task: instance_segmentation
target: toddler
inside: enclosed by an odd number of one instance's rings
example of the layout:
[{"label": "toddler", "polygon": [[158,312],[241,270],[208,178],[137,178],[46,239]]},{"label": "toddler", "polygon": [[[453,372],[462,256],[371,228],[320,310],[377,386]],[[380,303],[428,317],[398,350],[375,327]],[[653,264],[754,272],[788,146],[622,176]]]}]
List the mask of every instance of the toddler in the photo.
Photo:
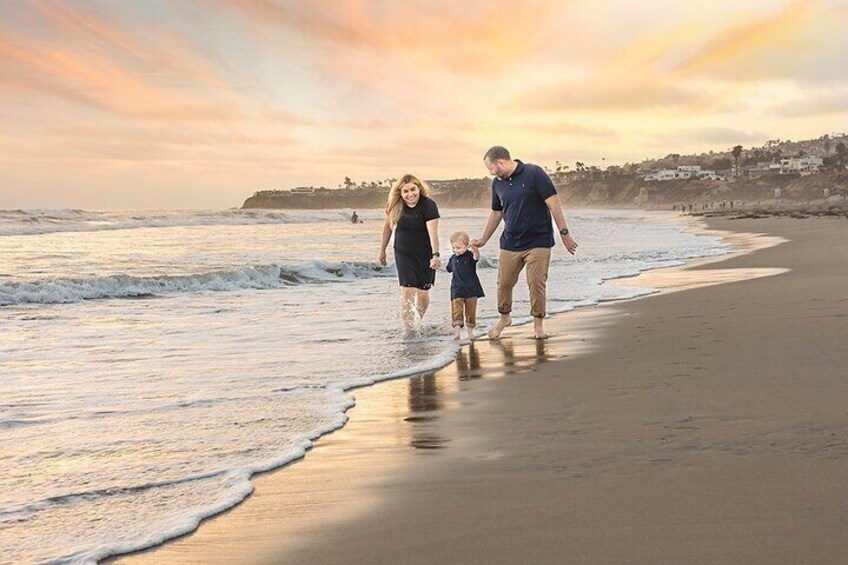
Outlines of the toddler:
[{"label": "toddler", "polygon": [[451,235],[450,240],[454,254],[450,258],[445,269],[452,274],[451,289],[451,299],[452,325],[454,329],[454,339],[461,339],[461,329],[466,326],[468,339],[473,340],[476,323],[476,310],[478,298],[483,297],[484,293],[476,271],[476,265],[480,256],[479,248],[470,246],[470,236],[465,232],[460,231]]}]

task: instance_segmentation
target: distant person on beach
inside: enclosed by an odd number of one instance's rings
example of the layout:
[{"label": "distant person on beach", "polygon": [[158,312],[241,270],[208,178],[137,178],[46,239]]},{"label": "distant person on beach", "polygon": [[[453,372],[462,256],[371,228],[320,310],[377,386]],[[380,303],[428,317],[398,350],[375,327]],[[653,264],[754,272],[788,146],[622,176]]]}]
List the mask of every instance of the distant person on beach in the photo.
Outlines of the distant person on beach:
[{"label": "distant person on beach", "polygon": [[476,271],[476,267],[480,257],[479,249],[470,245],[470,237],[466,232],[460,231],[452,234],[450,240],[453,253],[446,266],[446,271],[452,274],[451,287],[451,302],[452,324],[454,331],[454,339],[460,339],[462,327],[466,327],[468,339],[473,341],[476,322],[477,300],[485,295]]},{"label": "distant person on beach", "polygon": [[418,319],[422,319],[429,305],[429,291],[435,283],[435,270],[440,268],[438,228],[439,211],[435,201],[429,198],[430,189],[427,184],[412,175],[407,174],[401,177],[390,189],[386,209],[386,216],[378,259],[381,265],[387,265],[386,248],[394,231],[394,253],[399,283],[402,288],[401,312],[405,328],[412,329],[417,314]]},{"label": "distant person on beach", "polygon": [[351,222],[354,224],[358,224],[360,221],[356,211],[353,211],[351,217]]},{"label": "distant person on beach", "polygon": [[562,241],[569,253],[574,254],[578,246],[568,230],[560,201],[552,181],[541,167],[512,159],[508,150],[500,146],[494,146],[487,151],[483,160],[489,172],[493,175],[491,211],[481,237],[470,242],[473,247],[484,247],[503,219],[504,227],[500,240],[497,292],[499,319],[489,332],[490,339],[497,339],[505,328],[511,325],[513,289],[522,270],[526,267],[526,276],[530,293],[531,311],[534,321],[534,334],[537,339],[548,338],[542,323],[546,314],[546,287],[552,248],[555,242],[551,219],[552,215]]}]

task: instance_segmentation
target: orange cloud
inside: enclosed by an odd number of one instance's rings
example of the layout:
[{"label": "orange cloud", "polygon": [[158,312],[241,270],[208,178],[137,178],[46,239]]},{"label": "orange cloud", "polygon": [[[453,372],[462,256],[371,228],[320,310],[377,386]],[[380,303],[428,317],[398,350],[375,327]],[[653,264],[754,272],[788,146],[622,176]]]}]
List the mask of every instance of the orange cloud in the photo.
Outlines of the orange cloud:
[{"label": "orange cloud", "polygon": [[52,0],[28,0],[38,14],[64,37],[76,39],[78,44],[84,44],[87,49],[93,49],[105,56],[127,55],[134,66],[148,72],[171,72],[187,82],[198,83],[218,91],[230,91],[230,84],[219,75],[231,72],[220,58],[199,50],[196,44],[187,42],[180,37],[161,28],[145,29],[145,40],[141,41],[133,34],[90,12],[83,13],[67,5]]},{"label": "orange cloud", "polygon": [[7,32],[4,38],[0,38],[0,65],[14,71],[0,78],[0,86],[5,85],[34,94],[41,91],[101,110],[127,117],[175,120],[232,120],[238,117],[237,109],[225,105],[198,101],[190,97],[141,80],[140,75],[120,67],[107,58],[91,54],[83,54],[67,49],[32,42],[21,36]]},{"label": "orange cloud", "polygon": [[519,111],[567,112],[584,110],[595,111],[611,111],[616,112],[661,109],[706,109],[715,106],[715,102],[706,94],[684,85],[678,85],[655,76],[650,76],[645,79],[618,77],[608,78],[593,76],[586,81],[579,83],[572,81],[562,83],[543,89],[536,89],[512,100],[512,107]]},{"label": "orange cloud", "polygon": [[539,51],[551,37],[552,31],[547,23],[552,13],[565,7],[562,2],[548,1],[529,2],[517,10],[514,3],[503,0],[457,3],[437,3],[418,1],[379,3],[362,0],[341,0],[286,4],[265,0],[235,0],[231,2],[220,1],[218,5],[246,17],[259,26],[285,27],[313,40],[339,48],[372,51],[382,56],[399,56],[413,60],[419,64],[459,73],[494,74],[509,73],[509,65],[517,63]]},{"label": "orange cloud", "polygon": [[139,39],[137,30],[129,31],[101,17],[93,10],[81,11],[53,0],[27,0],[37,33],[19,33],[10,21],[0,22],[0,68],[9,72],[0,73],[0,88],[38,100],[40,96],[59,98],[120,118],[160,122],[214,121],[229,122],[243,118],[242,108],[252,101],[234,87],[236,77],[222,60],[163,28],[149,27],[144,30],[144,40]]},{"label": "orange cloud", "polygon": [[773,15],[737,25],[717,35],[694,54],[679,64],[675,70],[680,76],[689,76],[723,67],[736,62],[740,56],[749,52],[777,46],[787,49],[791,47],[793,39],[798,31],[808,29],[815,20],[814,15],[818,12],[821,5],[820,0],[795,0],[783,10]]}]

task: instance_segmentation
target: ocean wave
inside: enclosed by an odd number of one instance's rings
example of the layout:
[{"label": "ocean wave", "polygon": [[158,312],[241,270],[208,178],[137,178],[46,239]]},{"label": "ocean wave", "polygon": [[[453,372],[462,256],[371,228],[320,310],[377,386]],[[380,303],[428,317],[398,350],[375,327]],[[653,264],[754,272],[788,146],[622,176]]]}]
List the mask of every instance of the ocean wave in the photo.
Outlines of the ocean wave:
[{"label": "ocean wave", "polygon": [[270,289],[296,285],[341,282],[389,276],[395,274],[393,265],[385,267],[376,262],[327,262],[318,260],[295,265],[275,264],[243,267],[188,275],[145,277],[122,275],[82,279],[48,279],[29,282],[0,284],[0,306],[31,304],[58,304],[79,302],[84,300],[126,298],[147,298],[174,294],[213,291],[228,291]]},{"label": "ocean wave", "polygon": [[[64,210],[0,210],[0,236],[36,235],[63,232],[82,232],[173,227],[242,225],[273,224],[298,224],[324,222],[350,222],[350,212],[343,210],[288,211],[272,210],[171,211],[154,211],[145,213],[118,211],[103,212],[68,209]],[[358,214],[365,221],[376,219],[382,221],[383,211],[363,211]]]}]

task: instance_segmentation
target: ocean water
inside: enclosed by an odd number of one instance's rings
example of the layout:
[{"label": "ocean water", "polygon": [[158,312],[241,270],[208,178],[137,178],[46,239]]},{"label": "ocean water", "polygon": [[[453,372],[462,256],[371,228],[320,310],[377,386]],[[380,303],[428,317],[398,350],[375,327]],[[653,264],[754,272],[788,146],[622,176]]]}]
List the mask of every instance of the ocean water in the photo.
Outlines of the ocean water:
[{"label": "ocean water", "polygon": [[[350,388],[433,369],[453,361],[459,346],[450,338],[449,275],[439,272],[430,310],[416,334],[400,331],[398,288],[392,264],[382,268],[376,261],[382,222],[380,211],[357,211],[365,223],[351,225],[348,211],[154,211],[0,210],[0,563],[92,563],[107,556],[150,546],[196,527],[202,518],[234,505],[251,493],[250,475],[301,457],[314,439],[345,424],[345,410],[354,404]],[[606,280],[633,276],[644,270],[684,263],[688,259],[730,252],[718,238],[692,235],[666,213],[579,210],[569,213],[569,225],[581,247],[573,258],[559,245],[554,251],[549,281],[549,312],[556,313],[599,302],[639,296],[651,290],[602,283]],[[495,320],[496,237],[484,249],[479,274],[488,295],[479,306],[480,333]],[[488,213],[484,210],[442,210],[442,257],[449,256],[448,235],[459,228],[478,236]],[[518,283],[514,316],[519,322],[529,310],[526,287]]]}]

